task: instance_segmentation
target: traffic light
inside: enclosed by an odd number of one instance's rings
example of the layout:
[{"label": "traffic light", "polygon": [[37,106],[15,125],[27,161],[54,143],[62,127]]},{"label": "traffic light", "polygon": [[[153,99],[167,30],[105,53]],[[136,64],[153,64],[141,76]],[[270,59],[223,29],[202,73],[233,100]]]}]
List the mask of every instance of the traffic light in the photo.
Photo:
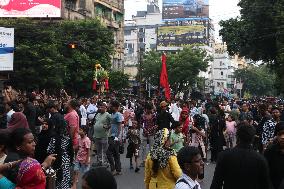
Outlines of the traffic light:
[{"label": "traffic light", "polygon": [[68,44],[68,48],[73,49],[77,49],[78,48],[78,44],[73,42]]}]

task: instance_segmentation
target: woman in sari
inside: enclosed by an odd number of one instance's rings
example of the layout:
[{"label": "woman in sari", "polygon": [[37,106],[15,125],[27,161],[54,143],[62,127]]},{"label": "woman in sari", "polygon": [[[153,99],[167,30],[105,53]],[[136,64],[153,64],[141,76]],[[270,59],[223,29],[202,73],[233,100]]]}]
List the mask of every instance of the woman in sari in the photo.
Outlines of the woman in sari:
[{"label": "woman in sari", "polygon": [[182,172],[177,161],[176,152],[170,148],[170,132],[165,128],[156,133],[153,146],[146,160],[145,167],[145,178],[144,182],[145,182],[146,189],[170,189],[174,188],[177,179],[181,176]]},{"label": "woman in sari", "polygon": [[35,144],[34,137],[30,130],[23,128],[18,128],[13,131],[10,136],[13,140],[11,141],[20,161],[16,167],[17,171],[16,180],[16,189],[45,189],[46,185],[46,179],[44,171],[50,166],[55,159],[55,154],[48,156],[45,161],[41,164],[36,160],[32,158],[34,156],[35,148]]}]

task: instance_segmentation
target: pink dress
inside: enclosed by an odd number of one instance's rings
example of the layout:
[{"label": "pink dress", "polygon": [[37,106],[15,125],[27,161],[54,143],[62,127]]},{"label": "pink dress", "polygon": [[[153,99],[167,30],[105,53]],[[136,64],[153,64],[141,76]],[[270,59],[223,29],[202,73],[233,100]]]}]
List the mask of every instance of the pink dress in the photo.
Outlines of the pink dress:
[{"label": "pink dress", "polygon": [[76,161],[80,162],[81,163],[85,163],[85,162],[87,159],[88,152],[91,146],[91,142],[89,138],[86,135],[83,139],[79,137],[79,150],[77,154]]}]

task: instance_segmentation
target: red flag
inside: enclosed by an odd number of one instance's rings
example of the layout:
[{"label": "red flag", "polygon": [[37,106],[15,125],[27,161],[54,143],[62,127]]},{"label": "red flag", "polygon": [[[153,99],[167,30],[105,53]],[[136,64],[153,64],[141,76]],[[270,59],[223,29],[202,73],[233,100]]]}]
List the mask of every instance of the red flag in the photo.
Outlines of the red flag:
[{"label": "red flag", "polygon": [[108,90],[109,90],[109,83],[108,79],[105,79],[105,89]]},{"label": "red flag", "polygon": [[170,88],[169,86],[168,77],[166,65],[166,56],[164,53],[162,56],[162,68],[160,76],[160,86],[164,88],[165,90],[165,96],[167,100],[170,100]]}]

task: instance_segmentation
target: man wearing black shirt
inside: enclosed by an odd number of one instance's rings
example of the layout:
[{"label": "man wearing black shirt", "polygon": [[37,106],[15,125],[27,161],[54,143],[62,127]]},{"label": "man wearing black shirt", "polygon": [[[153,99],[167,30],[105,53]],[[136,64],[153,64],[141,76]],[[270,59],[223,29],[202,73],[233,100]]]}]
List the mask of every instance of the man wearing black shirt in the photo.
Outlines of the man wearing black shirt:
[{"label": "man wearing black shirt", "polygon": [[274,187],[274,189],[283,189],[284,187],[284,122],[280,122],[276,127],[276,132],[277,138],[275,143],[269,147],[267,149],[264,153],[265,158],[267,159],[270,170],[270,178]]},{"label": "man wearing black shirt", "polygon": [[248,189],[270,189],[269,172],[267,163],[264,157],[260,154],[252,150],[252,144],[255,133],[255,129],[251,126],[245,124],[241,124],[238,128],[237,135],[237,146],[234,148],[220,153],[218,159],[212,183],[210,189]]}]

